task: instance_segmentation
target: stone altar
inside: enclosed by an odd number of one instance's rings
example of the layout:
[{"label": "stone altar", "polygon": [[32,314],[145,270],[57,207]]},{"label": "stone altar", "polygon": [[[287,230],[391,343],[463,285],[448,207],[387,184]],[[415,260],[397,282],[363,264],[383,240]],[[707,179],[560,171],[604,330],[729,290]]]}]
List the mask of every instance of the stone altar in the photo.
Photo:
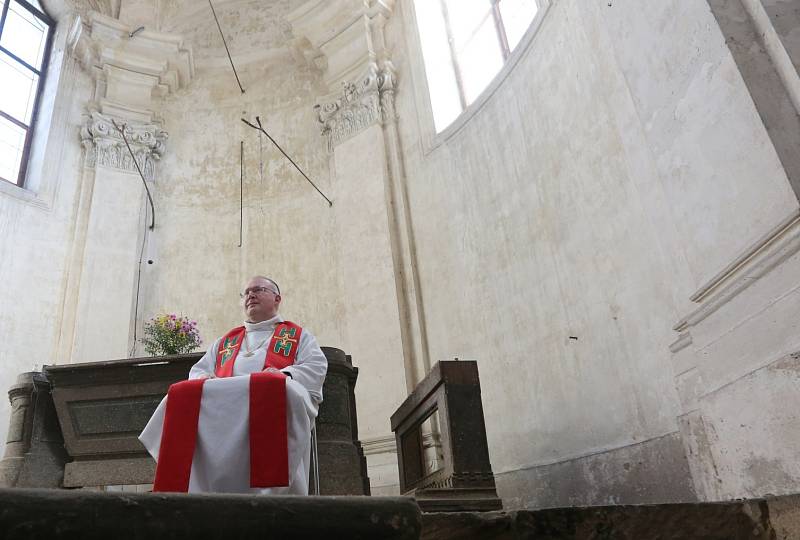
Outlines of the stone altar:
[{"label": "stone altar", "polygon": [[[21,383],[9,390],[13,410],[5,456],[0,463],[0,485],[7,487],[60,487],[73,488],[91,486],[149,484],[154,480],[155,463],[136,439],[171,384],[186,378],[192,365],[201,357],[202,353],[129,359],[45,367],[42,373],[27,373],[20,376]],[[369,495],[369,488],[365,459],[358,439],[354,392],[358,371],[352,364],[349,356],[339,349],[322,347],[330,365],[323,390],[324,398],[317,420],[317,435],[321,495]]]}]

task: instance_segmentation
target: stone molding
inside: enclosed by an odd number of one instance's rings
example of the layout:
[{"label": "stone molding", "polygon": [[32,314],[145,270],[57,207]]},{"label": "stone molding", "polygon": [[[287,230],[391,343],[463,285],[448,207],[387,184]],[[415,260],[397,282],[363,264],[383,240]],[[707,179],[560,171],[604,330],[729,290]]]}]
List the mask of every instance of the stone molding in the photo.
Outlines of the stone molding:
[{"label": "stone molding", "polygon": [[365,455],[371,455],[387,453],[396,453],[396,440],[394,434],[389,434],[375,437],[367,438],[361,440]]},{"label": "stone molding", "polygon": [[352,137],[375,123],[387,123],[395,120],[394,90],[396,85],[396,74],[390,61],[386,61],[381,69],[374,63],[370,64],[364,75],[355,82],[348,81],[342,83],[342,90],[336,97],[328,96],[315,106],[322,133],[327,139],[328,151],[332,152],[339,143]]},{"label": "stone molding", "polygon": [[[136,167],[126,146],[120,134],[112,122],[112,118],[97,111],[92,111],[87,118],[81,129],[81,140],[86,151],[86,166],[93,167],[98,165],[131,172],[137,172]],[[157,125],[134,122],[125,122],[124,131],[135,157],[146,179],[153,180],[155,176],[155,164],[163,155],[168,134]]]},{"label": "stone molding", "polygon": [[700,307],[676,323],[672,330],[681,333],[698,324],[755,282],[800,250],[800,210],[795,210],[764,236],[741,253],[727,266],[691,296],[692,301],[700,304]]},{"label": "stone molding", "polygon": [[693,340],[690,332],[681,332],[678,338],[674,342],[669,345],[670,352],[674,354],[677,353],[692,344]]},{"label": "stone molding", "polygon": [[121,4],[121,0],[86,0],[91,8],[91,9],[104,15],[116,19],[119,17]]},{"label": "stone molding", "polygon": [[[673,326],[673,330],[679,334],[676,340],[669,344],[669,350],[674,356],[693,343],[692,329],[786,260],[800,251],[800,210],[795,210],[770,231],[742,252],[720,272],[702,286],[690,297],[691,301],[700,304],[695,310],[682,318]],[[676,372],[681,373],[689,367]]]},{"label": "stone molding", "polygon": [[136,29],[98,12],[91,12],[85,17],[78,17],[69,32],[68,47],[71,54],[96,81],[96,94],[90,108],[96,108],[102,113],[143,122],[153,122],[160,99],[188,85],[194,77],[194,65],[192,49],[180,35],[143,30],[131,37],[131,33]]},{"label": "stone molding", "polygon": [[296,59],[321,72],[324,82],[331,90],[340,81],[353,80],[367,63],[388,57],[384,41],[383,28],[394,11],[395,0],[308,0],[290,13],[287,17],[295,36],[290,44]]},{"label": "stone molding", "polygon": [[88,106],[88,114],[80,133],[82,143],[86,151],[86,166],[93,167],[99,165],[136,173],[136,166],[122,138],[112,123],[112,119],[123,124],[132,150],[145,178],[151,180],[155,179],[155,163],[163,155],[167,133],[161,129],[157,120],[160,98],[188,85],[195,74],[192,51],[180,35],[143,30],[131,36],[134,29],[107,15],[92,11],[84,18],[78,17],[70,32],[68,40],[70,52],[96,81],[96,94]]}]

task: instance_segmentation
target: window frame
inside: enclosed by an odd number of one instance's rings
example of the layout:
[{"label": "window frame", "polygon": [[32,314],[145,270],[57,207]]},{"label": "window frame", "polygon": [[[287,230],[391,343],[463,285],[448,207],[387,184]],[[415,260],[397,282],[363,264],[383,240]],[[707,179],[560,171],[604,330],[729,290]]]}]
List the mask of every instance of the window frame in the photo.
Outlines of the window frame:
[{"label": "window frame", "polygon": [[[461,112],[459,116],[465,112],[472,103],[468,103],[467,95],[464,83],[463,69],[455,45],[455,41],[447,0],[432,0],[438,2],[442,14],[450,58],[451,67],[453,71],[461,107]],[[504,22],[500,9],[500,3],[504,0],[488,0],[488,14],[482,19],[481,24],[490,16],[493,21],[498,47],[501,53],[503,66],[498,72],[499,73],[508,62],[512,52],[510,48]],[[542,9],[541,2],[537,2],[537,13],[531,22],[531,26],[538,16],[538,11]],[[491,83],[478,94],[472,102],[478,101],[480,96]],[[469,39],[471,40],[477,32],[477,28]],[[448,125],[442,129],[442,133],[447,129]]]},{"label": "window frame", "polygon": [[47,31],[41,65],[38,70],[1,45],[0,50],[10,58],[38,76],[37,87],[30,122],[27,126],[21,121],[4,112],[0,108],[0,116],[17,126],[25,130],[25,140],[23,146],[17,178],[13,180],[0,176],[0,180],[7,182],[23,189],[27,177],[28,165],[32,142],[41,104],[41,96],[45,85],[56,22],[50,15],[45,12],[43,5],[41,11],[26,0],[7,0],[3,4],[0,16],[0,36],[5,24],[8,10],[12,2],[27,10],[47,25]]},{"label": "window frame", "polygon": [[524,56],[528,54],[552,8],[553,0],[537,0],[538,10],[533,20],[499,72],[475,100],[467,107],[445,128],[437,132],[435,124],[429,84],[425,66],[417,11],[413,1],[401,2],[403,17],[409,24],[404,25],[409,57],[410,76],[414,82],[413,91],[417,105],[416,116],[420,131],[419,140],[423,156],[431,154],[461,131],[474,115],[478,113],[492,97]]}]

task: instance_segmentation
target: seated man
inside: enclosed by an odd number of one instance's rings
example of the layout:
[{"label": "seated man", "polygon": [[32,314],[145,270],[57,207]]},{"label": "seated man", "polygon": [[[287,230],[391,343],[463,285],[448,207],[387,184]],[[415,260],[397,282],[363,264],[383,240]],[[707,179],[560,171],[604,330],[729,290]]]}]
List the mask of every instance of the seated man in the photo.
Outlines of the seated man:
[{"label": "seated man", "polygon": [[308,331],[280,317],[277,313],[281,300],[280,289],[274,281],[260,275],[249,280],[241,296],[247,319],[244,324],[217,340],[190,370],[189,380],[172,386],[138,439],[158,463],[154,491],[254,493],[307,495],[310,458],[310,432],[321,401],[327,361],[315,339]]}]

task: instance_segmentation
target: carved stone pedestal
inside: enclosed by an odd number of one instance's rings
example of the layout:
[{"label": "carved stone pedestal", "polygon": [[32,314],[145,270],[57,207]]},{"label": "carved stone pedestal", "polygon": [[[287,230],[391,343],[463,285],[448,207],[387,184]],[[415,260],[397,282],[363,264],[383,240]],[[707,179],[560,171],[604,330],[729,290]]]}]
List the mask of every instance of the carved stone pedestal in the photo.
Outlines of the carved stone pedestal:
[{"label": "carved stone pedestal", "polygon": [[17,383],[8,391],[12,410],[4,457],[0,463],[0,487],[60,487],[63,475],[64,465],[68,460],[50,393],[50,386],[43,374],[36,372],[29,372],[18,375]]},{"label": "carved stone pedestal", "polygon": [[323,390],[323,400],[316,423],[320,482],[320,493],[324,495],[370,495],[370,488],[366,460],[359,440],[354,389],[359,370],[352,366],[351,358],[338,348],[322,347],[328,361],[328,370]]}]

